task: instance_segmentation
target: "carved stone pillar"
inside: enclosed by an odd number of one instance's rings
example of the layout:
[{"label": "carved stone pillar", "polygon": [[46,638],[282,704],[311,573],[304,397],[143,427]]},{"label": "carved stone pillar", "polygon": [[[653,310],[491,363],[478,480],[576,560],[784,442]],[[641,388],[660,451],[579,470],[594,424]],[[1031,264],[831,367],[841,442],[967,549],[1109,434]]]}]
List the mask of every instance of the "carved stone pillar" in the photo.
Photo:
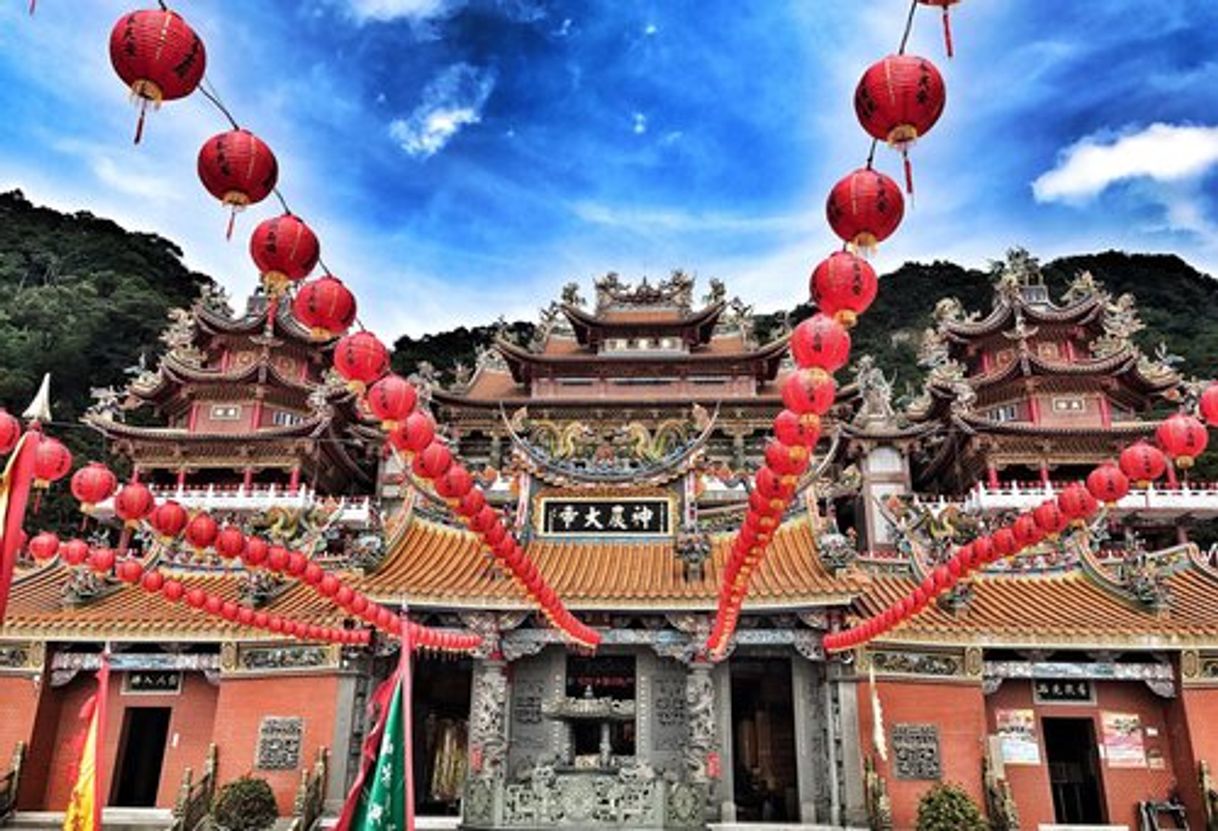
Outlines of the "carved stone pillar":
[{"label": "carved stone pillar", "polygon": [[502,778],[505,772],[507,749],[506,722],[507,702],[507,686],[506,663],[498,659],[486,659],[475,662],[471,696],[471,712],[469,728],[469,767],[472,775],[487,778]]},{"label": "carved stone pillar", "polygon": [[720,773],[718,791],[719,815],[718,820],[723,823],[732,823],[736,821],[736,808],[734,800],[734,783],[733,734],[730,665],[726,660],[716,665],[712,675],[718,704],[718,719],[719,735],[723,737],[720,749]]},{"label": "carved stone pillar", "polygon": [[688,728],[688,737],[685,749],[685,760],[691,782],[708,783],[711,779],[709,766],[711,754],[716,752],[715,691],[710,675],[711,663],[701,660],[692,661],[686,677],[686,709]]}]

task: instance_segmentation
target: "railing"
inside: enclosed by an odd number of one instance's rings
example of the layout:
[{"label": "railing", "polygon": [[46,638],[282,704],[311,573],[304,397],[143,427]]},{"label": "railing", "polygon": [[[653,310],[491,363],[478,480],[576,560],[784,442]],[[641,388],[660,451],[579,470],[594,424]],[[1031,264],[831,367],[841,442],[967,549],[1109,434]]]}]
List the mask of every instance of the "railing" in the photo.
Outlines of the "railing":
[{"label": "railing", "polygon": [[301,770],[301,778],[295,798],[292,821],[288,831],[311,831],[321,817],[324,809],[328,769],[328,750],[324,747],[318,749],[316,760],[311,770],[307,768]]},{"label": "railing", "polygon": [[193,776],[191,768],[185,768],[173,812],[173,821],[167,831],[193,831],[207,816],[215,793],[217,764],[217,748],[215,744],[210,744],[202,775],[196,783],[192,781]]},{"label": "railing", "polygon": [[[1185,513],[1218,515],[1218,486],[1210,483],[1181,483],[1173,488],[1153,484],[1146,488],[1132,488],[1128,495],[1116,503],[1114,510],[1117,514],[1130,512],[1176,514]],[[1032,509],[1048,498],[1056,497],[1064,483],[1029,483],[1007,482],[995,488],[980,482],[964,499],[963,506],[966,511],[1023,510]]]},{"label": "railing", "polygon": [[4,822],[15,810],[22,769],[25,756],[25,746],[23,742],[18,742],[13,752],[10,768],[8,772],[0,776],[0,825]]},{"label": "railing", "polygon": [[[307,510],[326,503],[331,498],[319,495],[313,489],[305,487],[292,488],[274,484],[266,486],[214,485],[203,487],[149,486],[157,499],[173,499],[189,509],[216,512],[261,512],[276,508],[292,510]],[[371,519],[373,507],[371,497],[341,497],[336,500],[339,507],[339,523],[346,525],[359,525],[367,523]],[[104,519],[113,515],[113,499],[97,504],[94,514]]]}]

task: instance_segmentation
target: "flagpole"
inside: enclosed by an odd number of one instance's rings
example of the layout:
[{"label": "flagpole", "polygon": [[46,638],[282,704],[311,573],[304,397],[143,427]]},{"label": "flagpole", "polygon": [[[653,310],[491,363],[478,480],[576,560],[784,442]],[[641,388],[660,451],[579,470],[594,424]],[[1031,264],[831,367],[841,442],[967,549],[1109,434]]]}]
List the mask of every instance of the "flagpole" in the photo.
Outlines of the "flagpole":
[{"label": "flagpole", "polygon": [[101,656],[101,666],[98,673],[97,703],[95,712],[96,728],[94,743],[94,769],[93,824],[94,831],[103,831],[103,808],[106,801],[105,790],[105,775],[106,769],[103,764],[105,745],[106,717],[108,706],[108,692],[110,668],[110,643],[105,642]]},{"label": "flagpole", "polygon": [[413,711],[412,670],[411,663],[413,646],[407,606],[403,604],[400,611],[401,631],[401,646],[399,670],[402,688],[403,731],[404,751],[405,819],[405,831],[415,831],[415,799],[413,757]]}]

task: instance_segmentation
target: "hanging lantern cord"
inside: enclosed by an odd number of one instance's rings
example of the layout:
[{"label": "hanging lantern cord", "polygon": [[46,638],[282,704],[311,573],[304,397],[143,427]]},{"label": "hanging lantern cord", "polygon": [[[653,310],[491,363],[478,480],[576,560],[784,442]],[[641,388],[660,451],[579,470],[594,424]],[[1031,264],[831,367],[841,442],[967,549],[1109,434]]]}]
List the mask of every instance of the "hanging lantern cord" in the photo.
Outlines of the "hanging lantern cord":
[{"label": "hanging lantern cord", "polygon": [[222,102],[207,77],[205,76],[200,85],[199,90],[225,117],[230,123],[233,129],[240,129],[240,126],[226,106]]},{"label": "hanging lantern cord", "polygon": [[901,55],[905,54],[908,41],[912,31],[913,23],[918,4],[918,0],[911,0],[909,11],[907,17],[903,34],[899,45],[898,54]]}]

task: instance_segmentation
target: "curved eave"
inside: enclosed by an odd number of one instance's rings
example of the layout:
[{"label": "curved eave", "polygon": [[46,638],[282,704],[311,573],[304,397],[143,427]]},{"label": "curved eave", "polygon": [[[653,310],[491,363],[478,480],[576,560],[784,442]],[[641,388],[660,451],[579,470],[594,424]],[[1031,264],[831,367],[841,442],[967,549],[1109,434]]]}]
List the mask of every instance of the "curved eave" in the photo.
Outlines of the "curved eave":
[{"label": "curved eave", "polygon": [[[193,310],[201,329],[212,335],[245,335],[250,336],[260,334],[266,329],[268,311],[265,307],[258,312],[248,313],[240,318],[231,318],[220,314],[202,305],[196,305]],[[327,342],[314,339],[310,330],[300,324],[291,313],[291,304],[281,300],[276,311],[274,327],[274,333],[312,349]]]},{"label": "curved eave", "polygon": [[167,441],[191,443],[238,440],[242,441],[290,438],[316,438],[329,424],[331,420],[328,416],[316,415],[295,425],[265,428],[241,433],[206,432],[200,431],[193,432],[178,428],[133,426],[87,414],[82,421],[110,438],[124,438],[149,441]]},{"label": "curved eave", "polygon": [[590,341],[589,334],[592,330],[627,331],[642,330],[673,330],[692,329],[696,330],[699,343],[704,343],[710,338],[718,319],[726,307],[725,303],[721,301],[682,317],[678,316],[669,320],[639,321],[624,321],[606,320],[570,304],[562,304],[561,309],[571,323],[575,331],[578,342],[585,345]]},{"label": "curved eave", "polygon": [[1103,309],[1101,299],[1098,295],[1089,295],[1068,306],[1029,304],[1018,300],[1016,304],[1003,299],[996,303],[987,317],[978,321],[942,321],[939,331],[958,339],[971,339],[1000,333],[1013,323],[1015,309],[1018,304],[1028,322],[1052,325],[1083,325],[1096,319]]}]

